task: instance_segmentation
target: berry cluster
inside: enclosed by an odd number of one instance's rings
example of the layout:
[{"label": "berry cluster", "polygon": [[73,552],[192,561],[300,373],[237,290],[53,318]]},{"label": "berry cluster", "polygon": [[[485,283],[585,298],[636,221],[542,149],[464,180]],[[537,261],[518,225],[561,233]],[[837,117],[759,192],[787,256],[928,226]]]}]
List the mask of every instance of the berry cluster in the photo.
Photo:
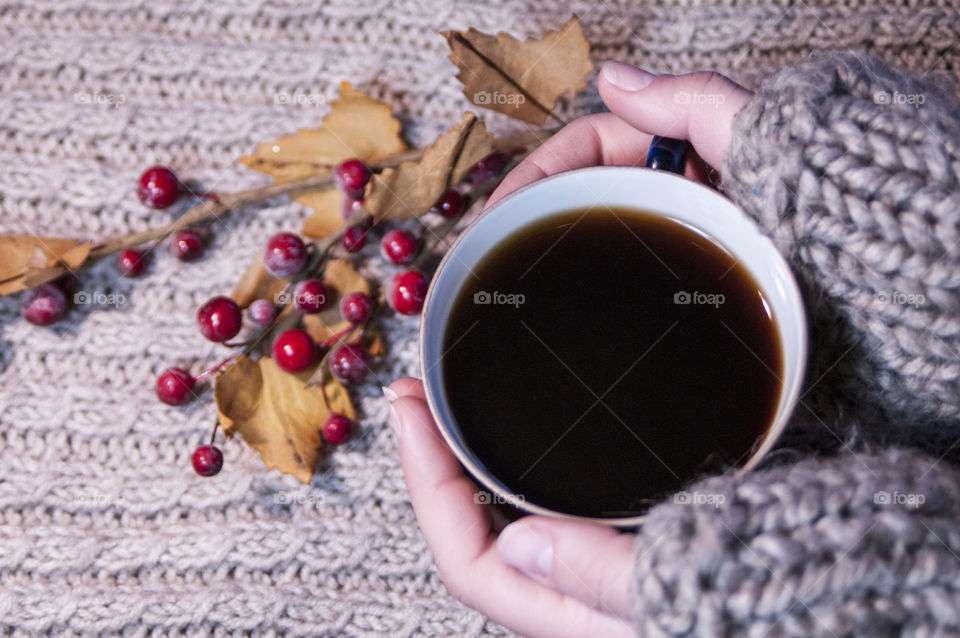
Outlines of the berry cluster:
[{"label": "berry cluster", "polygon": [[[59,322],[66,314],[68,306],[65,288],[66,281],[62,279],[55,282],[42,284],[25,292],[20,300],[21,314],[27,321],[35,325],[48,326]],[[139,199],[145,206],[156,209],[168,208],[179,198],[183,191],[182,183],[169,168],[157,165],[149,168],[142,173],[137,182],[136,192]],[[171,234],[170,249],[175,258],[185,262],[193,261],[201,257],[204,250],[204,228],[186,228]],[[116,267],[121,277],[136,278],[144,272],[148,259],[143,251],[128,248],[116,253]],[[198,197],[216,197],[216,194],[194,194]]]},{"label": "berry cluster", "polygon": [[[356,384],[367,378],[371,357],[362,344],[363,330],[375,310],[374,299],[361,292],[352,292],[339,299],[339,316],[351,326],[322,344],[316,343],[307,331],[295,325],[279,331],[281,304],[276,300],[256,299],[247,306],[246,318],[258,333],[253,337],[240,343],[230,343],[241,331],[245,317],[239,305],[227,296],[213,296],[198,309],[195,320],[202,335],[209,340],[241,349],[246,355],[259,340],[277,328],[269,352],[277,367],[291,374],[301,373],[317,365],[325,366],[331,375],[344,384]],[[283,232],[268,238],[262,260],[269,274],[290,281],[282,299],[290,299],[299,316],[321,312],[329,307],[332,295],[321,279],[329,247],[321,251],[317,244],[308,244],[296,234]],[[384,286],[385,301],[399,314],[414,315],[421,313],[428,286],[427,277],[416,267],[420,256],[430,252],[410,228],[396,227],[385,230],[378,245],[383,259],[403,269],[395,273]],[[360,252],[375,224],[363,208],[364,196],[373,171],[357,158],[340,163],[333,172],[334,183],[344,196],[343,217],[350,220],[339,236],[339,244],[347,254]],[[53,325],[66,314],[68,303],[62,282],[42,284],[24,292],[21,297],[21,313],[28,322],[42,326]],[[205,377],[217,373],[235,359],[236,354],[195,376],[182,367],[169,367],[156,379],[155,390],[158,399],[169,406],[183,406],[196,396],[195,385]],[[152,165],[138,178],[136,193],[141,202],[152,209],[172,207],[186,188],[169,168]],[[206,228],[185,228],[170,234],[170,250],[176,258],[187,263],[202,257],[206,241]],[[447,220],[445,231],[450,230],[469,204],[462,191],[455,188],[445,193],[430,211]],[[195,471],[202,476],[215,476],[223,467],[223,452],[211,442],[196,449],[191,459]],[[349,440],[354,425],[346,415],[331,411],[319,429],[326,442],[337,446]],[[492,180],[501,173],[506,163],[506,155],[495,153],[474,165],[467,178],[473,186]],[[118,252],[116,265],[120,275],[134,278],[143,273],[147,262],[144,252],[129,248]],[[217,197],[213,194],[193,194],[197,197]]]}]

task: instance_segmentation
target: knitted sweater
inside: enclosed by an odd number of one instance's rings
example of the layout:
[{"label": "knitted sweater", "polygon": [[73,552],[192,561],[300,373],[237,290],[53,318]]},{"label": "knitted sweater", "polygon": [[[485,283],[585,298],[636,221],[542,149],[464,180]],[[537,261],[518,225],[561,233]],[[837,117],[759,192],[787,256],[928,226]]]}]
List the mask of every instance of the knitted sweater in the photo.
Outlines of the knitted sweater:
[{"label": "knitted sweater", "polygon": [[[665,503],[652,510],[637,539],[635,593],[638,632],[643,636],[675,635],[818,636],[956,635],[960,630],[960,474],[948,461],[960,414],[960,105],[952,94],[920,82],[861,55],[814,57],[771,78],[736,118],[733,143],[723,171],[725,190],[759,225],[786,256],[801,284],[812,326],[812,352],[805,390],[782,446],[761,469],[741,478],[714,477],[690,486],[687,490],[724,497]],[[898,447],[908,436],[912,446],[929,448],[925,452]]]}]

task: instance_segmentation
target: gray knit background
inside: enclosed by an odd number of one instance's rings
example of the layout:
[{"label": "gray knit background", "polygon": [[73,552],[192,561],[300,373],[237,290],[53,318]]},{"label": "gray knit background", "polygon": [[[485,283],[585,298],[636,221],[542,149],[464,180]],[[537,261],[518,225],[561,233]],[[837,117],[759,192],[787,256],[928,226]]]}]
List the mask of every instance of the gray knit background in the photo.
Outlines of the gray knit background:
[{"label": "gray knit background", "polygon": [[[204,298],[229,291],[266,236],[280,229],[296,229],[307,211],[280,200],[275,205],[236,213],[215,228],[214,247],[201,262],[185,266],[159,251],[141,280],[119,280],[108,263],[83,276],[81,289],[123,302],[79,307],[53,329],[39,329],[19,320],[16,299],[0,298],[0,633],[19,635],[173,635],[458,636],[508,635],[502,628],[452,599],[441,584],[410,507],[377,382],[365,383],[354,395],[363,420],[360,438],[331,458],[308,487],[263,467],[258,455],[238,442],[225,444],[226,466],[216,479],[200,480],[189,468],[189,452],[207,437],[215,416],[210,396],[182,410],[158,404],[151,389],[157,373],[173,363],[197,371],[224,353],[197,334],[192,315]],[[578,13],[597,62],[611,58],[632,61],[658,72],[713,68],[753,87],[778,69],[819,50],[864,50],[939,81],[960,76],[960,10],[935,0],[879,9],[861,3],[803,2],[471,2],[356,0],[348,3],[248,0],[229,2],[116,2],[32,0],[0,5],[0,232],[99,238],[154,226],[175,213],[144,209],[133,195],[134,179],[145,166],[161,161],[207,188],[229,191],[267,182],[235,161],[259,142],[320,121],[342,78],[395,106],[415,144],[426,143],[468,109],[437,31],[450,28],[509,29],[517,36],[537,35]],[[837,306],[852,282],[864,282],[878,264],[894,273],[892,247],[906,245],[927,257],[950,242],[955,225],[927,236],[888,237],[880,254],[790,220],[783,245],[809,266],[809,291],[819,298],[839,337],[824,340],[825,349],[859,338],[857,328],[895,340],[863,343],[851,363],[817,362],[842,389],[810,406],[765,474],[743,483],[718,478],[700,488],[727,494],[724,508],[662,505],[644,527],[638,576],[645,634],[842,635],[848,627],[873,636],[910,617],[919,636],[956,633],[957,478],[945,463],[919,453],[865,452],[866,446],[922,443],[933,454],[950,446],[925,428],[848,428],[856,378],[903,399],[867,410],[880,424],[896,414],[926,408],[916,423],[954,418],[958,406],[947,375],[923,365],[934,346],[917,335],[933,325],[944,344],[945,374],[953,374],[956,333],[920,308],[880,320],[853,301]],[[383,321],[390,353],[377,370],[381,381],[416,373],[416,319]],[[921,285],[940,310],[956,309],[932,291],[956,273],[954,258],[933,276],[904,269],[903,293]],[[773,202],[793,200],[749,154],[767,152],[746,135],[742,164]],[[876,490],[909,494],[922,489],[927,501],[917,512],[874,504]],[[840,460],[791,464],[825,445],[857,448]],[[600,107],[594,89],[560,107],[568,118]],[[920,357],[912,375],[868,375],[891,361]],[[954,185],[956,154],[939,166],[937,194]],[[838,241],[819,250],[794,243],[800,235]],[[904,191],[878,176],[875,187],[895,198]],[[498,133],[517,126],[497,115],[486,119]],[[755,120],[765,127],[771,106],[756,102]],[[821,189],[806,199],[812,212],[831,192]],[[809,164],[830,173],[828,154]],[[881,236],[895,217],[880,211]],[[882,157],[883,138],[866,151]],[[934,132],[950,123],[930,120]]]}]

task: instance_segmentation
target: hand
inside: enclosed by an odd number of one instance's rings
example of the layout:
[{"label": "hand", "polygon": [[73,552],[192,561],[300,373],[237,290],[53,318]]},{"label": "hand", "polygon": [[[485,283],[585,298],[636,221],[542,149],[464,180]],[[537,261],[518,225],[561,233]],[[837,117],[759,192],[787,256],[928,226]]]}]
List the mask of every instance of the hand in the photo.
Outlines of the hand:
[{"label": "hand", "polygon": [[733,121],[737,112],[752,98],[750,92],[721,75],[709,71],[677,76],[667,75],[655,76],[642,69],[618,62],[605,62],[598,78],[599,94],[611,112],[584,116],[571,122],[533,152],[506,177],[489,198],[487,206],[517,189],[540,178],[563,171],[597,165],[644,166],[647,152],[653,134],[688,140],[693,148],[687,155],[686,176],[710,184],[719,171],[730,145]]},{"label": "hand", "polygon": [[[635,638],[630,586],[634,562],[634,537],[600,525],[530,515],[506,526],[498,536],[490,508],[476,502],[477,486],[468,478],[438,432],[424,399],[423,386],[415,379],[399,379],[383,390],[391,404],[391,421],[399,441],[399,452],[413,507],[444,583],[454,597],[516,632],[533,637],[603,636],[613,638]],[[598,81],[601,96],[612,112],[581,117],[562,129],[515,168],[491,196],[491,203],[529,182],[560,171],[601,164],[644,165],[652,133],[689,140],[695,152],[688,154],[687,175],[705,182],[722,163],[730,143],[732,121],[737,111],[751,98],[749,92],[719,75],[706,73],[656,77],[640,69],[617,63],[606,63]]]}]

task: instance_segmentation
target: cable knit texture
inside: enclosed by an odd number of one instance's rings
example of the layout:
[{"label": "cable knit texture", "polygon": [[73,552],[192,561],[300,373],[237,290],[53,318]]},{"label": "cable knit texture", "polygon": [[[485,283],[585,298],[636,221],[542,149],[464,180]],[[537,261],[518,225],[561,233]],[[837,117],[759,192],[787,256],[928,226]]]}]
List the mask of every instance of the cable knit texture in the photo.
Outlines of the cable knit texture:
[{"label": "cable knit texture", "polygon": [[849,53],[841,56],[818,56],[774,76],[738,115],[733,144],[724,169],[724,189],[756,219],[792,262],[803,283],[818,339],[815,364],[808,378],[826,388],[841,389],[855,403],[862,403],[905,425],[960,418],[960,104],[955,95],[891,69],[862,54]]},{"label": "cable knit texture", "polygon": [[[166,408],[153,397],[152,382],[162,369],[175,363],[198,371],[225,351],[198,335],[192,314],[204,299],[230,290],[270,233],[297,228],[308,211],[283,199],[263,208],[238,211],[214,226],[213,247],[199,263],[182,265],[162,250],[153,253],[148,271],[140,280],[120,280],[107,262],[81,277],[89,299],[53,329],[38,329],[19,319],[16,298],[0,298],[0,633],[18,635],[145,635],[502,636],[509,632],[452,599],[441,583],[410,506],[376,379],[354,393],[362,418],[359,438],[326,461],[309,487],[263,467],[258,455],[237,441],[225,444],[225,470],[215,479],[198,479],[188,466],[191,450],[207,438],[215,416],[210,395],[183,409]],[[260,142],[319,122],[342,79],[394,105],[413,144],[426,144],[468,109],[438,30],[474,27],[491,33],[505,27],[518,37],[538,35],[578,13],[596,61],[620,58],[662,73],[714,68],[749,86],[814,51],[864,47],[891,63],[947,79],[960,73],[960,12],[944,0],[924,0],[874,9],[861,2],[763,0],[631,2],[624,0],[556,2],[507,0],[464,2],[244,0],[229,2],[27,0],[0,5],[0,232],[100,238],[140,230],[170,219],[173,213],[146,209],[134,198],[133,183],[144,166],[160,161],[206,189],[235,190],[269,181],[235,162]],[[744,569],[738,615],[775,606],[768,598],[787,595],[775,579],[763,581],[751,555],[737,543],[697,543],[715,537],[703,524],[721,511],[679,510],[686,531],[656,570],[683,579],[683,595],[660,596],[648,576],[641,577],[651,628],[677,629],[682,616],[696,620],[692,577],[728,558],[719,591]],[[955,567],[955,560],[929,559],[934,543],[917,521],[903,515],[898,527],[879,523],[875,530],[906,529],[902,547],[865,568],[909,575],[903,599],[886,598],[879,604],[916,610],[921,600],[931,607],[920,618],[943,618],[948,589],[921,593],[920,585]],[[777,516],[800,507],[776,508],[780,493],[811,500],[809,510],[829,511],[782,472],[767,477],[763,499],[724,481],[740,495],[727,523],[751,544],[753,529],[773,530]],[[415,318],[382,322],[391,352],[376,371],[380,381],[417,373]],[[824,494],[855,492],[850,462],[822,466]],[[822,559],[843,542],[842,527],[823,514],[824,544],[794,555]],[[559,107],[567,119],[600,107],[595,89]],[[940,513],[921,520],[953,548],[956,527],[943,529]],[[518,126],[500,115],[483,115],[492,129],[504,133]],[[842,561],[823,581],[861,575]],[[915,474],[906,464],[881,474],[897,480]],[[793,539],[817,535],[797,517]],[[651,537],[668,510],[656,511],[644,533]],[[761,541],[757,555],[786,556],[777,545],[765,551]],[[873,517],[898,517],[898,510],[876,510]],[[373,259],[364,274],[383,277]],[[870,504],[858,504],[858,521]]]},{"label": "cable knit texture", "polygon": [[[773,76],[737,116],[732,147],[724,167],[724,189],[752,216],[789,259],[802,284],[811,318],[814,353],[805,391],[786,441],[806,439],[807,456],[785,447],[770,457],[765,468],[741,478],[716,477],[689,486],[682,497],[653,509],[636,542],[635,600],[639,633],[652,636],[945,636],[960,633],[960,533],[960,473],[943,458],[954,446],[960,408],[960,297],[960,179],[960,105],[953,95],[892,70],[861,53],[815,57]],[[876,449],[884,439],[936,451],[937,456],[896,448]],[[821,459],[808,453],[839,447],[841,453]]]},{"label": "cable knit texture", "polygon": [[960,472],[925,455],[898,449],[803,461],[752,474],[747,479],[711,478],[687,489],[691,502],[653,508],[636,542],[636,610],[641,636],[870,636],[955,636],[960,630],[960,539],[957,510],[960,493]]}]

